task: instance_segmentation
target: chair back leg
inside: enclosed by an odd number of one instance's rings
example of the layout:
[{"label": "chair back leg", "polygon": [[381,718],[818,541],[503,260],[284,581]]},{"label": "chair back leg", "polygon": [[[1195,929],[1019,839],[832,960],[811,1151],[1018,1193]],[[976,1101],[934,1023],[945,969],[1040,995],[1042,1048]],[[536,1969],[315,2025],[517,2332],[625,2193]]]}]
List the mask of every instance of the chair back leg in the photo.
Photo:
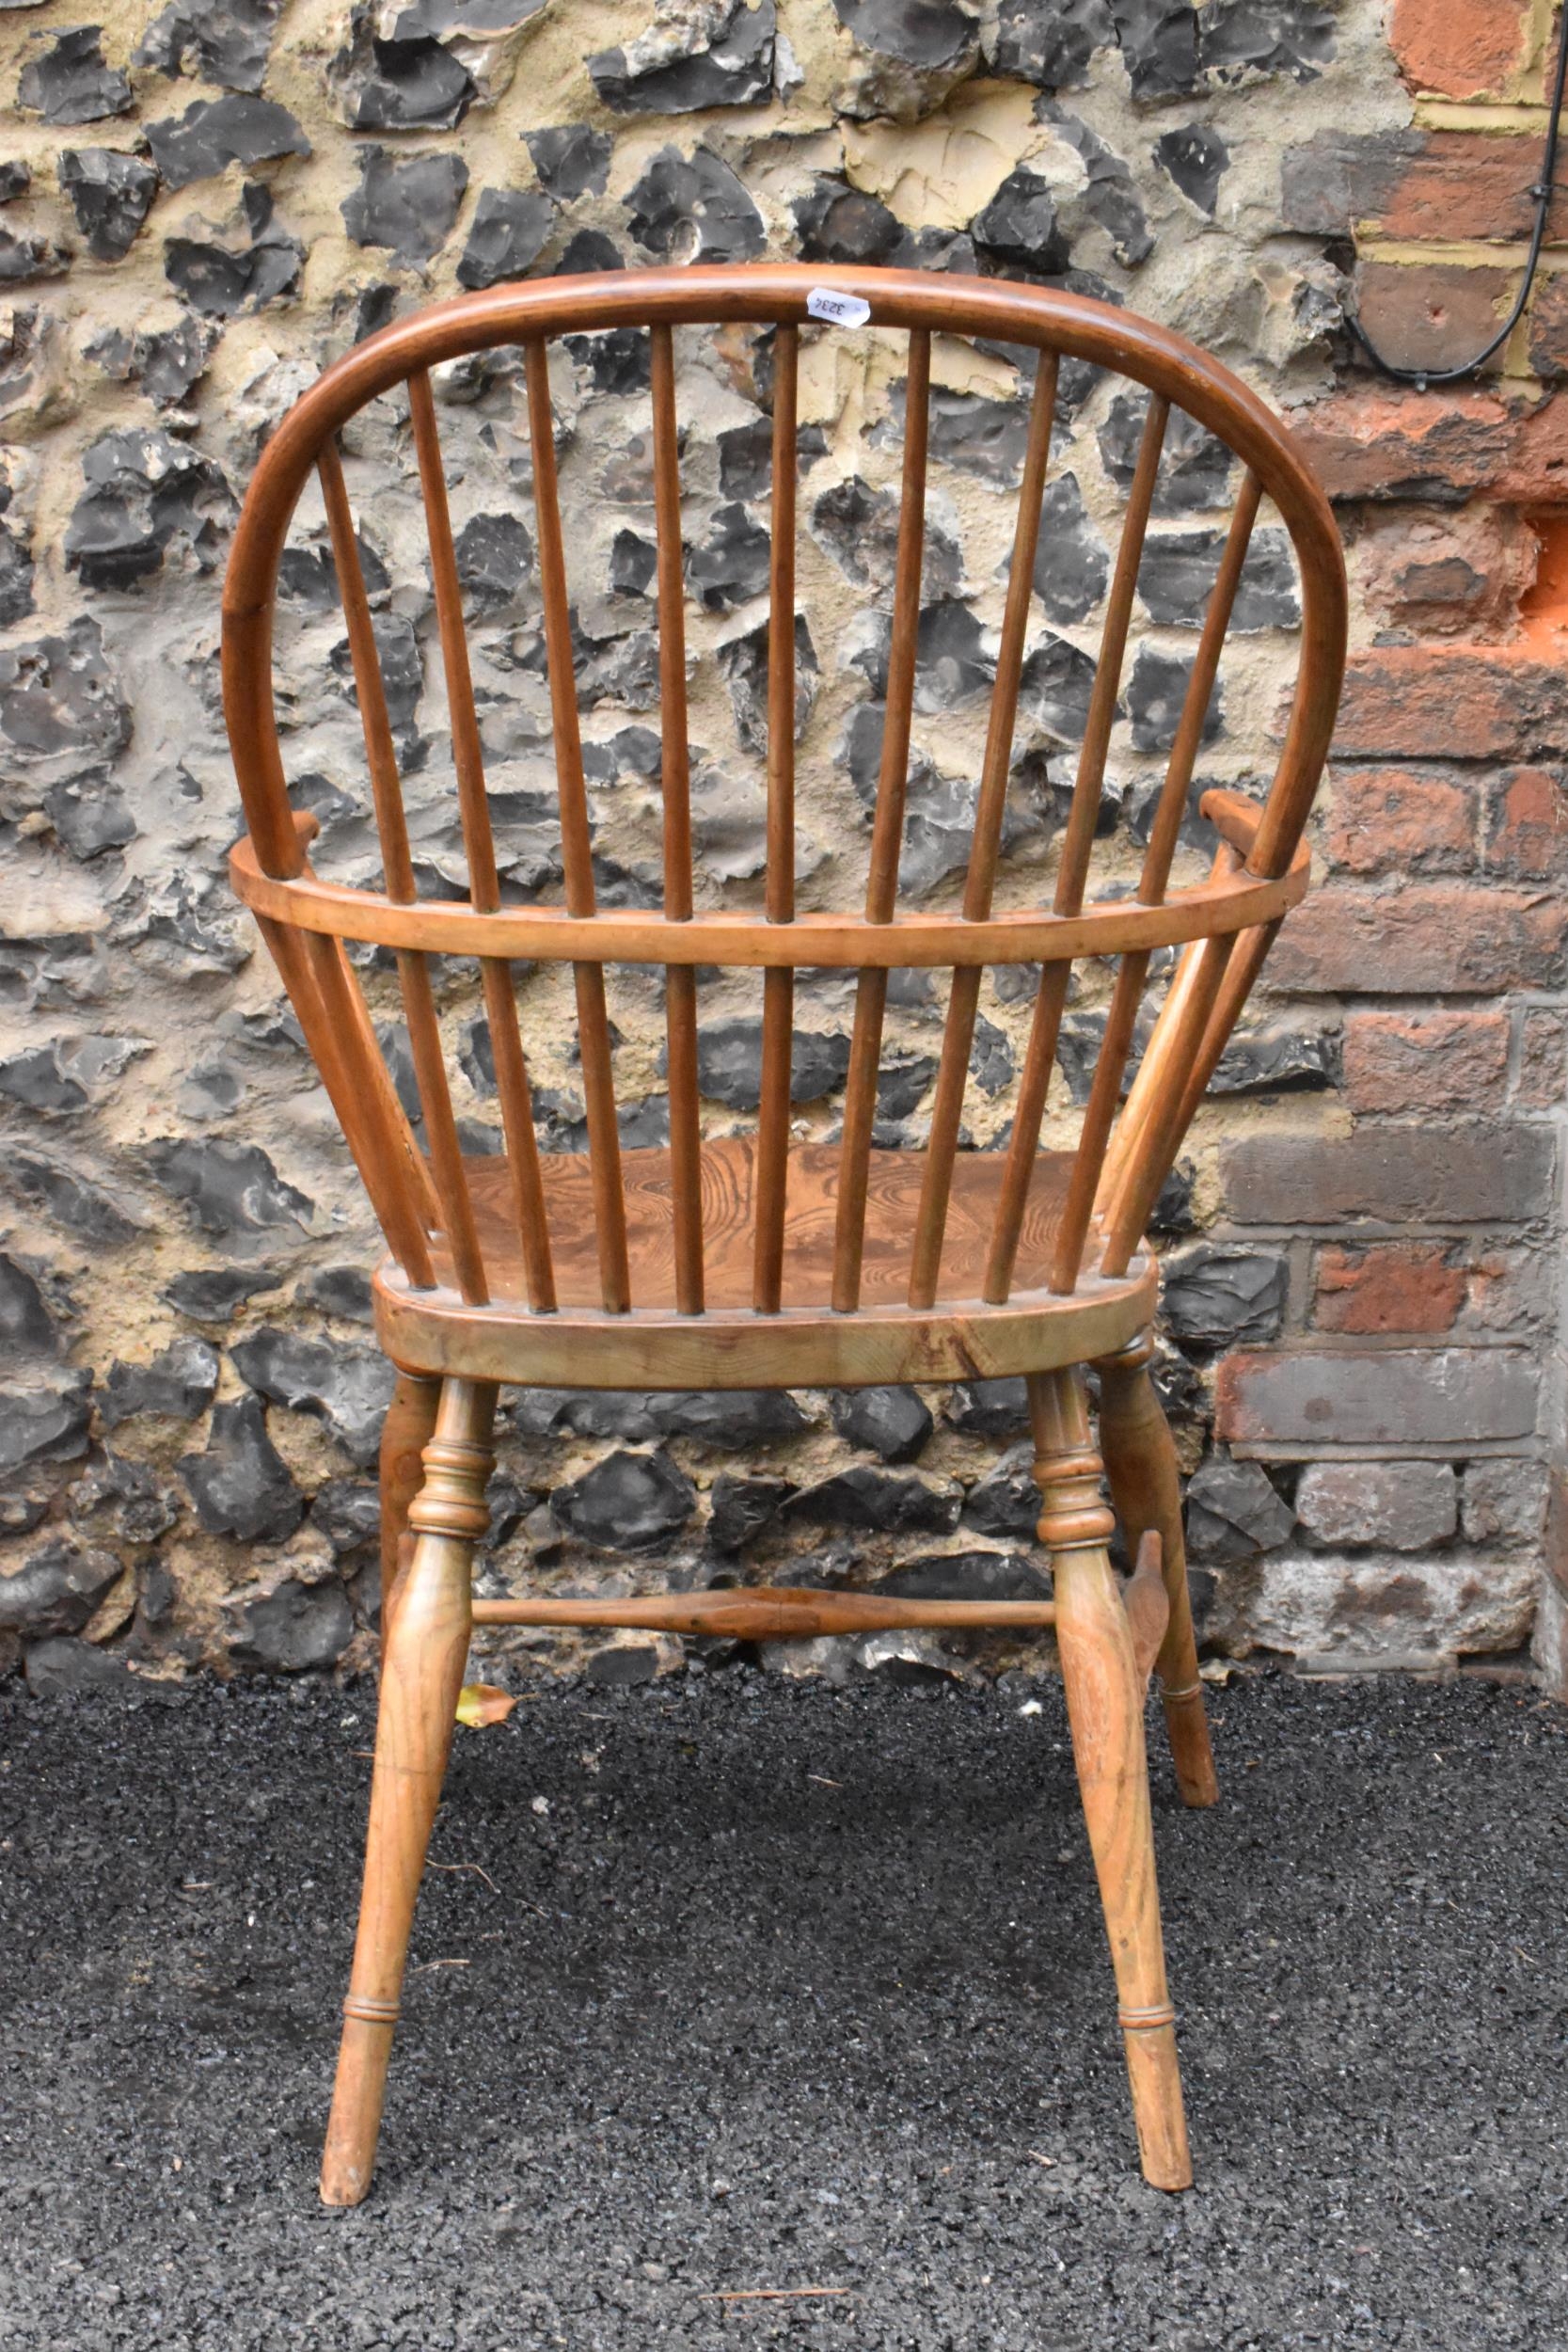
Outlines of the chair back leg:
[{"label": "chair back leg", "polygon": [[1173,2191],[1189,2187],[1193,2180],[1164,1957],[1143,1721],[1144,1684],[1135,1659],[1132,1631],[1105,1546],[1115,1523],[1099,1492],[1102,1466],[1092,1440],[1081,1374],[1074,1370],[1030,1376],[1028,1385],[1042,1503],[1039,1535],[1053,1556],[1057,1633],[1075,1761],[1118,1991],[1118,2007],[1144,2176],[1156,2187]]},{"label": "chair back leg", "polygon": [[483,1495],[493,1462],[489,1443],[496,1396],[494,1385],[449,1379],[441,1384],[434,1432],[423,1450],[424,1480],[407,1513],[414,1539],[385,1642],[362,1899],[334,2094],[321,2176],[321,2198],[329,2205],[356,2205],[369,2190],[378,2137],[386,2077],[414,1910],[451,1746],[471,1627],[471,1557],[489,1521]]},{"label": "chair back leg", "polygon": [[1198,1669],[1186,1564],[1178,1467],[1174,1441],[1148,1373],[1153,1340],[1147,1334],[1131,1347],[1097,1364],[1101,1384],[1100,1435],[1114,1507],[1132,1553],[1149,1530],[1160,1534],[1170,1618],[1155,1661],[1178,1785],[1183,1803],[1196,1808],[1213,1804],[1219,1793]]}]

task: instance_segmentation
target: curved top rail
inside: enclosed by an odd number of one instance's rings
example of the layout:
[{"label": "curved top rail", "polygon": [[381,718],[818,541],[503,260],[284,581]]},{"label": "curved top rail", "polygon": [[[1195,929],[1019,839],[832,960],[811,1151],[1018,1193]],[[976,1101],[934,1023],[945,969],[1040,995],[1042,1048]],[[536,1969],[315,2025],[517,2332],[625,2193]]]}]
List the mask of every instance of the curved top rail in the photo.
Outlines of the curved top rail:
[{"label": "curved top rail", "polygon": [[1342,551],[1325,497],[1278,420],[1236,374],[1177,334],[1104,303],[1048,287],[901,270],[752,262],[530,280],[457,297],[381,330],[331,366],[284,417],[261,457],[235,532],[223,596],[225,709],[231,739],[250,748],[239,779],[260,866],[277,880],[299,874],[304,853],[290,815],[272,699],[272,610],[279,560],[296,499],[325,443],[362,405],[417,371],[483,349],[531,339],[620,326],[737,322],[810,326],[807,296],[815,287],[857,296],[869,305],[871,325],[978,336],[1051,350],[1109,368],[1175,402],[1246,463],[1276,505],[1297,548],[1303,585],[1302,658],[1280,763],[1248,865],[1269,878],[1285,869],[1307,815],[1332,730],[1344,656],[1346,593]]}]

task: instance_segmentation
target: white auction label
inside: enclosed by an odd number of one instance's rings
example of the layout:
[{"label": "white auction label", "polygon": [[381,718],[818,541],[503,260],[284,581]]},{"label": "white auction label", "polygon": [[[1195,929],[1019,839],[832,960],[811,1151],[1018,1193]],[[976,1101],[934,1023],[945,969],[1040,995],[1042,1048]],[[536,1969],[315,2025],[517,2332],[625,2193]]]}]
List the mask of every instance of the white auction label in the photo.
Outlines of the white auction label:
[{"label": "white auction label", "polygon": [[815,287],[808,293],[806,305],[809,315],[815,319],[847,327],[859,327],[869,322],[871,311],[869,303],[860,297]]}]

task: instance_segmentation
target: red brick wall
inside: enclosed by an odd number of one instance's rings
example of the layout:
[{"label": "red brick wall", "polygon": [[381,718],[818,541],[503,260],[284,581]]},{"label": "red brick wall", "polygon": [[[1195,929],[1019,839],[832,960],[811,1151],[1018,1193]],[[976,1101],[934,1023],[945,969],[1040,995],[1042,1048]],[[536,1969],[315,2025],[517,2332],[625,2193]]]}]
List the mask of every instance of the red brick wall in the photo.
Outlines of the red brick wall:
[{"label": "red brick wall", "polygon": [[[1216,1375],[1217,1433],[1237,1462],[1257,1461],[1296,1509],[1296,1529],[1251,1567],[1282,1648],[1343,1652],[1354,1595],[1356,1645],[1386,1658],[1507,1650],[1522,1634],[1543,1548],[1549,1462],[1561,1459],[1561,1218],[1558,1168],[1568,1041],[1568,199],[1562,199],[1527,316],[1478,383],[1423,389],[1396,386],[1359,361],[1299,419],[1346,535],[1358,614],[1341,725],[1318,829],[1320,887],[1282,935],[1270,978],[1291,1006],[1340,1020],[1339,1124],[1281,1100],[1256,1128],[1221,1144],[1225,1237],[1285,1257],[1289,1281],[1277,1335],[1227,1354]],[[1542,145],[1544,10],[1515,0],[1393,0],[1388,37],[1415,103],[1409,131],[1361,137],[1321,135],[1283,159],[1285,225],[1354,250],[1364,323],[1401,365],[1456,363],[1496,330],[1519,285]],[[1560,1495],[1534,1643],[1547,1679],[1568,1691],[1568,1584]]]}]

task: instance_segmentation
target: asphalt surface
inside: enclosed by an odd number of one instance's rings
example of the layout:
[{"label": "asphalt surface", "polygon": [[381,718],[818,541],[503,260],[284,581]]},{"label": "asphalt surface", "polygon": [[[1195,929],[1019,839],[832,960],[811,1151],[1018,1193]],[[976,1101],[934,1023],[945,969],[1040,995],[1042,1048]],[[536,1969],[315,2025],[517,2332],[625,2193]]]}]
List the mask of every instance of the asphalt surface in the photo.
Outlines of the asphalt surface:
[{"label": "asphalt surface", "polygon": [[[1106,1958],[1056,1690],[996,1691],[802,1688],[746,1670],[632,1690],[551,1689],[526,1698],[506,1725],[461,1733],[422,1900],[375,2189],[356,2213],[325,2213],[313,2186],[352,1926],[374,1695],[319,1683],[43,1699],[0,1690],[0,2328],[3,2346],[223,2352],[272,2346],[438,2348],[850,2346],[857,2352],[1233,2352],[1308,2345],[1558,2349],[1568,2344],[1568,2077],[1563,2063],[1568,1716],[1522,1686],[1241,1682],[1214,1696],[1221,1805],[1183,1814],[1157,1740],[1157,1838],[1199,2188],[1173,2201],[1137,2177]],[[726,2300],[736,2289],[847,2289]]]}]

